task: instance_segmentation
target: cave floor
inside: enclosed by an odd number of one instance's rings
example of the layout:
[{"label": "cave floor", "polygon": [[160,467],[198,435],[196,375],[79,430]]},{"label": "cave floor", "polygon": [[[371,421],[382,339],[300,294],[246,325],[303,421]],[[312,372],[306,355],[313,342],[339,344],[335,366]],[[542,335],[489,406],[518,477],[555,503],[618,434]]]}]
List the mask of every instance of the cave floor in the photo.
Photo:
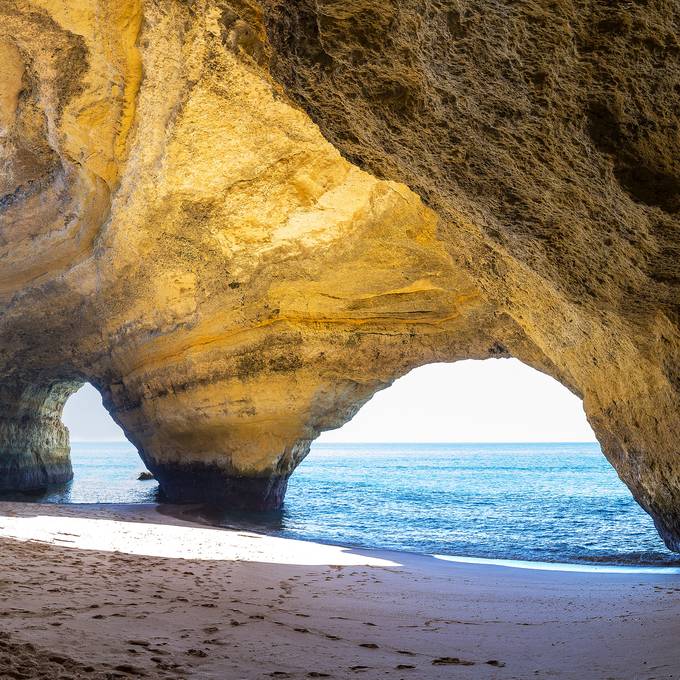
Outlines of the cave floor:
[{"label": "cave floor", "polygon": [[680,678],[680,574],[620,574],[531,571],[494,566],[446,563],[427,556],[353,550],[201,526],[157,512],[153,506],[56,506],[4,503],[0,507],[0,540],[4,564],[0,586],[0,678],[313,678],[572,678],[585,679]]}]

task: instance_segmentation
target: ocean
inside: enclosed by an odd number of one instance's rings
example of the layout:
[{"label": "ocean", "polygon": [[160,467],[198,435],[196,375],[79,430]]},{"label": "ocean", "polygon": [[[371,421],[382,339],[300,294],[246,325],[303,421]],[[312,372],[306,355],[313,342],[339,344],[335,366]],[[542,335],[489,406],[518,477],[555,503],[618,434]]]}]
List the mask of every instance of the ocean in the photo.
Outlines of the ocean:
[{"label": "ocean", "polygon": [[[437,444],[317,444],[291,478],[283,512],[259,514],[212,512],[209,516],[214,523],[289,537],[365,547],[403,550],[420,553],[502,559],[559,562],[680,566],[680,556],[667,550],[656,532],[650,517],[637,505],[595,443],[508,444]],[[60,503],[157,503],[157,483],[137,480],[137,476],[144,468],[134,448],[129,443],[74,443],[71,448],[75,479],[66,486],[30,497],[34,501]]]}]

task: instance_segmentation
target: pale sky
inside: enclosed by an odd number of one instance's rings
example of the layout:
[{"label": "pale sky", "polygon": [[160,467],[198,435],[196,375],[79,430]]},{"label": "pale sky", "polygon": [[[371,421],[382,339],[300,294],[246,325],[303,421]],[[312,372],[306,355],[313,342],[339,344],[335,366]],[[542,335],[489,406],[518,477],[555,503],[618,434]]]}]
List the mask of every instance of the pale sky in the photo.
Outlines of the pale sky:
[{"label": "pale sky", "polygon": [[[431,364],[414,370],[374,396],[349,423],[339,429],[322,434],[318,442],[503,442],[595,441],[594,435],[586,420],[580,400],[555,380],[512,358],[481,361],[462,361],[452,364]],[[124,435],[102,406],[99,394],[92,386],[86,385],[67,402],[62,419],[70,429],[72,441],[103,441],[124,440]]]},{"label": "pale sky", "polygon": [[71,441],[125,441],[125,437],[121,429],[112,419],[104,407],[99,393],[91,384],[85,384],[80,390],[69,398],[63,410],[62,420],[69,429]]}]

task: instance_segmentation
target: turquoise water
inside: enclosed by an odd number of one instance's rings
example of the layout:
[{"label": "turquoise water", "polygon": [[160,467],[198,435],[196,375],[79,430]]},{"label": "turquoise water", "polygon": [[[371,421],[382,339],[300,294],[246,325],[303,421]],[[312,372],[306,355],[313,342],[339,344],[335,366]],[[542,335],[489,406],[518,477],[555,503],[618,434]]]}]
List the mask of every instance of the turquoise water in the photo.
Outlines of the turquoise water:
[{"label": "turquoise water", "polygon": [[[442,554],[508,559],[623,564],[680,564],[680,556],[667,551],[654,528],[651,518],[637,505],[595,444],[317,444],[290,480],[284,511],[262,515],[212,513],[211,520],[225,526],[238,526],[284,536],[346,544]],[[136,481],[143,466],[131,444],[75,444],[72,455],[75,477],[72,483],[35,499],[50,502],[112,502],[123,503],[156,502],[157,483]]]}]

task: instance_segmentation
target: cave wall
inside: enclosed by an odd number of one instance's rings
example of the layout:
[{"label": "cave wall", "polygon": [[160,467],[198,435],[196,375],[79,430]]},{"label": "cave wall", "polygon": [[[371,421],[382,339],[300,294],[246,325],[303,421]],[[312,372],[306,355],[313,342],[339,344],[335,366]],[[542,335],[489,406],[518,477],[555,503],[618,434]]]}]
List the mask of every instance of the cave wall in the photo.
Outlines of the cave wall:
[{"label": "cave wall", "polygon": [[52,416],[41,418],[30,393],[91,381],[172,500],[218,500],[240,507],[277,507],[288,477],[319,432],[345,423],[372,394],[415,366],[433,361],[512,355],[554,376],[580,396],[605,453],[672,548],[680,545],[678,265],[678,10],[672,3],[632,3],[613,10],[608,3],[350,1],[144,0],[8,0],[0,5],[0,55],[7,67],[0,76],[0,307],[0,392],[14,396],[0,418],[15,424],[12,407],[34,415],[22,426],[0,427],[0,450],[29,451],[27,443],[43,436],[58,478],[66,437]]}]

